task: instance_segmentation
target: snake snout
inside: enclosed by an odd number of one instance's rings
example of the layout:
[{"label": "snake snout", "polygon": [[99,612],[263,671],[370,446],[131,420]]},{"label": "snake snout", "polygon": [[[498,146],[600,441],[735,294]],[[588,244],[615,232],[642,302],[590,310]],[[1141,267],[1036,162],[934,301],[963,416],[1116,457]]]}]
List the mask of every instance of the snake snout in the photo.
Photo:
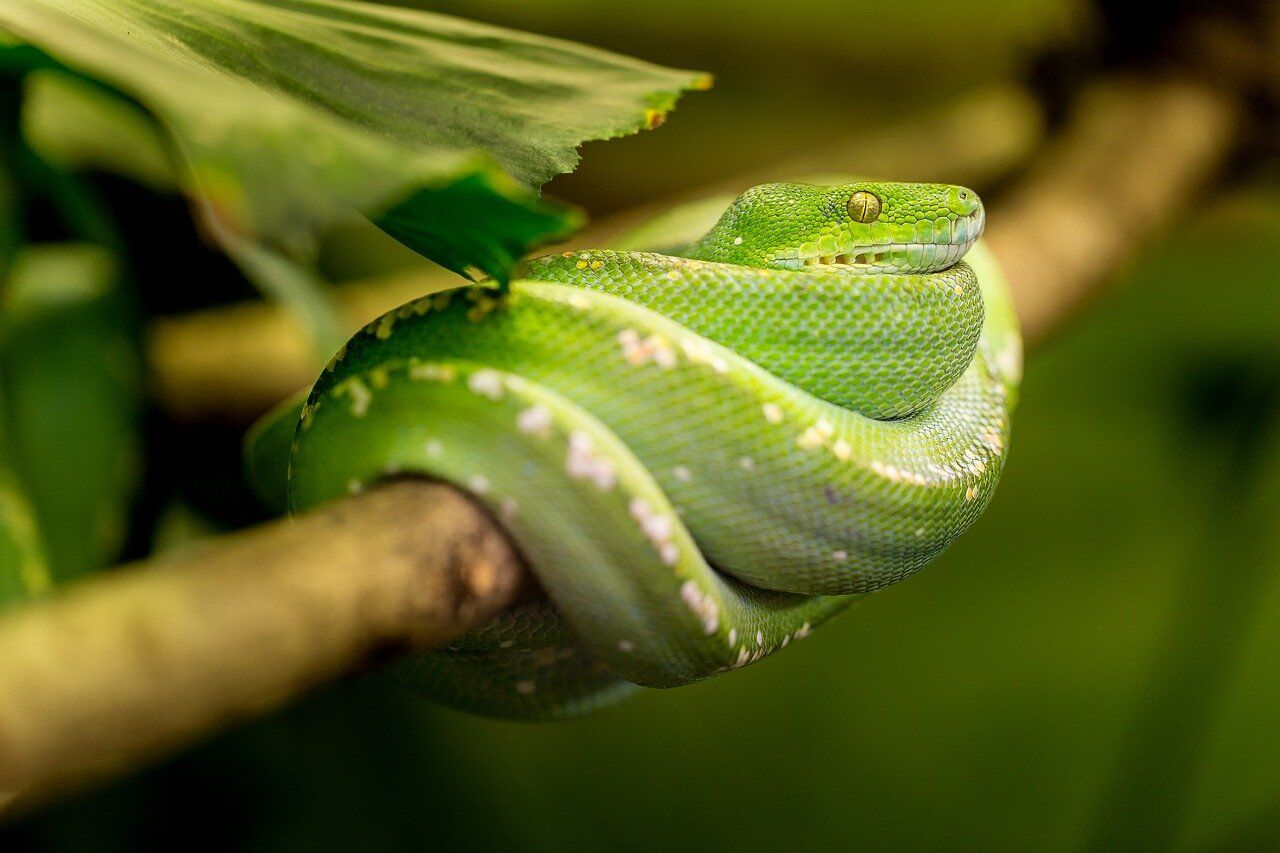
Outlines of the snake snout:
[{"label": "snake snout", "polygon": [[958,216],[968,216],[982,210],[982,204],[980,198],[976,192],[965,187],[956,186],[949,188],[947,195],[947,204],[950,210]]}]

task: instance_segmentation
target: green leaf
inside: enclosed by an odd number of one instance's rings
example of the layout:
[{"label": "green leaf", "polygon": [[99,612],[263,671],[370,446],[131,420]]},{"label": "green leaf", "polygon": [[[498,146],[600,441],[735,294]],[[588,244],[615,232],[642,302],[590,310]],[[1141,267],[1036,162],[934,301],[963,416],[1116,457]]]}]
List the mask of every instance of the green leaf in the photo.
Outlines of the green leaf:
[{"label": "green leaf", "polygon": [[425,12],[334,0],[7,0],[0,7],[0,25],[68,67],[117,88],[156,116],[186,165],[179,180],[196,201],[208,231],[226,245],[245,238],[307,270],[313,264],[318,236],[359,212],[383,222],[395,237],[452,270],[504,277],[519,256],[540,243],[564,236],[580,223],[576,211],[538,200],[536,188],[554,175],[575,168],[581,142],[623,135],[656,125],[683,90],[710,85],[705,75],[659,67],[585,46]]},{"label": "green leaf", "polygon": [[9,472],[0,467],[0,611],[12,604],[29,599],[48,590],[52,584],[44,558],[39,534],[32,509]]},{"label": "green leaf", "polygon": [[27,74],[24,81],[21,117],[22,134],[28,144],[43,160],[65,171],[95,170],[124,175],[158,192],[174,191],[176,179],[167,143],[152,118],[135,104],[100,86],[58,71],[38,70]]},{"label": "green leaf", "polygon": [[36,520],[51,574],[60,582],[104,567],[118,558],[140,472],[140,360],[132,334],[131,304],[119,285],[117,264],[110,251],[87,243],[29,245],[18,254],[0,300],[0,433],[3,437],[0,466],[8,468],[16,481],[8,493],[24,493]]}]

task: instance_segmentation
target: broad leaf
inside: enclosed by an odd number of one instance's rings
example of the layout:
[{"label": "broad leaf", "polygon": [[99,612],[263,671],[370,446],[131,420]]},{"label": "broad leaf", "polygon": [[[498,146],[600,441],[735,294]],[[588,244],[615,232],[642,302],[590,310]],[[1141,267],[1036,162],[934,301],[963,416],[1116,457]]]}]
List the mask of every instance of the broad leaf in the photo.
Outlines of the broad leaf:
[{"label": "broad leaf", "polygon": [[[20,490],[34,515],[51,575],[60,582],[100,569],[118,559],[140,473],[138,434],[141,417],[140,359],[131,333],[131,306],[119,283],[116,260],[108,250],[88,243],[30,244],[18,254],[0,298],[0,464],[11,476],[9,517],[21,520],[17,495]],[[19,534],[27,528],[10,524]],[[0,475],[0,492],[6,483]]]},{"label": "broad leaf", "polygon": [[[390,233],[455,272],[475,270],[502,278],[521,254],[540,242],[563,236],[579,223],[576,211],[537,200],[536,187],[558,173],[573,169],[581,142],[626,134],[657,124],[682,90],[707,85],[707,78],[691,72],[670,70],[584,46],[430,13],[338,0],[3,0],[0,26],[79,73],[108,83],[156,115],[186,165],[180,180],[197,201],[209,231],[286,297],[297,295],[295,277],[308,274],[318,235],[359,211],[376,219],[386,213]],[[272,280],[280,265],[262,260],[264,250],[300,267]]]},{"label": "broad leaf", "polygon": [[155,122],[135,104],[95,84],[59,71],[37,70],[26,75],[22,94],[21,131],[26,142],[40,157],[54,166],[68,172],[91,170],[123,175],[158,192],[170,192],[176,189],[172,158]]}]

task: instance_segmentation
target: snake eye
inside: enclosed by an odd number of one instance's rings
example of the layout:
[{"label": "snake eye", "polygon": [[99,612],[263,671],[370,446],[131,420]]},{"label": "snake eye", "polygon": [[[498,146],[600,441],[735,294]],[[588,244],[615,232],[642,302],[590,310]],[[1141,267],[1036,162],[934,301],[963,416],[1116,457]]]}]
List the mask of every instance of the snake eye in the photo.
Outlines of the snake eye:
[{"label": "snake eye", "polygon": [[880,199],[872,193],[864,190],[859,190],[852,194],[847,203],[847,210],[854,221],[861,223],[869,223],[874,221],[879,217],[882,207]]}]

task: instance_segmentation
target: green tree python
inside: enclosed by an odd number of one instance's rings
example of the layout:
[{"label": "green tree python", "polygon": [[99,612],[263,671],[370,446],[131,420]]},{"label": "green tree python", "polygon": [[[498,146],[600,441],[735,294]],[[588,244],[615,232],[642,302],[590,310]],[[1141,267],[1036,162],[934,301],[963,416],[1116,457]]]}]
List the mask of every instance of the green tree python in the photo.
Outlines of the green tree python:
[{"label": "green tree python", "polygon": [[443,704],[496,717],[543,719],[583,713],[637,688],[680,685],[750,664],[799,640],[853,599],[908,576],[936,556],[978,517],[992,495],[1005,457],[1021,362],[1018,331],[1003,280],[983,245],[984,208],[975,192],[953,185],[855,182],[830,186],[780,182],[754,187],[728,204],[709,231],[698,205],[630,240],[663,252],[611,249],[554,253],[525,263],[506,290],[488,282],[427,296],[389,312],[354,336],[328,365],[300,409],[287,407],[259,429],[249,445],[250,469],[283,469],[272,433],[291,436],[286,499],[295,513],[399,475],[423,475],[457,484],[486,506],[510,533],[546,593],[439,649],[394,664],[403,680]]}]

